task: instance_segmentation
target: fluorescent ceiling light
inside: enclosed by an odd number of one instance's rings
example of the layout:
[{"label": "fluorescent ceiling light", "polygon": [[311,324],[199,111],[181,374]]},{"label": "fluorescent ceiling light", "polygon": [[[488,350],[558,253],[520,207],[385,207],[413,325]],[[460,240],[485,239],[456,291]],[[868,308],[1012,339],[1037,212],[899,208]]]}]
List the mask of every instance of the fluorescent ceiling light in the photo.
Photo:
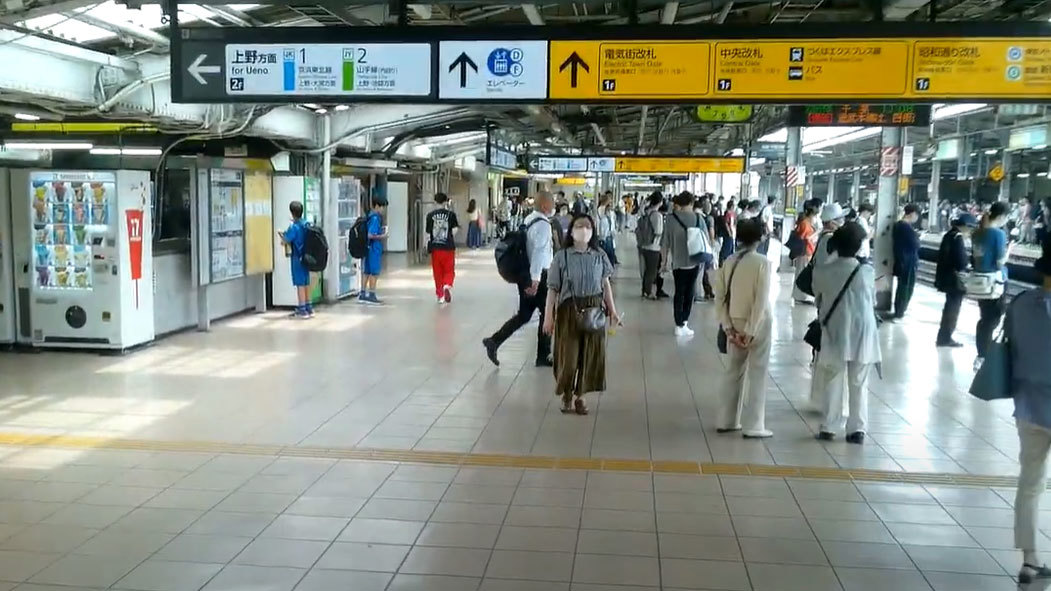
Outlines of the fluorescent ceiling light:
[{"label": "fluorescent ceiling light", "polygon": [[156,147],[134,148],[102,147],[90,148],[90,153],[94,155],[114,155],[137,156],[158,156],[162,154],[162,149]]},{"label": "fluorescent ceiling light", "polygon": [[1028,173],[1020,173],[1016,175],[1019,178],[1027,178],[1031,175]]},{"label": "fluorescent ceiling light", "polygon": [[975,112],[989,108],[989,105],[984,103],[960,103],[958,104],[943,104],[934,106],[932,116],[932,120],[936,121],[947,118]]},{"label": "fluorescent ceiling light", "polygon": [[1048,172],[1044,171],[1046,172],[1041,172],[1037,173],[1037,176],[1040,177],[1046,177],[1048,176]]},{"label": "fluorescent ceiling light", "polygon": [[13,150],[89,150],[93,148],[93,144],[82,142],[42,142],[20,141],[8,141],[3,144],[6,149]]},{"label": "fluorescent ceiling light", "polygon": [[[159,4],[145,4],[137,9],[131,9],[112,0],[107,0],[100,3],[66,12],[46,15],[17,23],[21,27],[37,31],[46,31],[53,35],[80,43],[85,43],[118,37],[118,33],[77,20],[76,15],[83,14],[105,22],[120,24],[150,30],[161,29],[164,25],[162,21],[163,10]],[[179,23],[191,23],[205,18],[216,20],[216,15],[203,7],[191,4],[180,5]],[[261,6],[257,4],[229,4],[227,8],[242,11],[250,10]]]},{"label": "fluorescent ceiling light", "polygon": [[303,103],[301,106],[308,109],[314,110],[321,109],[320,105],[313,103]]},{"label": "fluorescent ceiling light", "polygon": [[1033,146],[1032,150],[1042,150],[1047,148],[1047,144],[1042,144],[1034,146]]},{"label": "fluorescent ceiling light", "polygon": [[347,109],[351,108],[347,105],[338,105],[333,109],[338,112],[349,110]]},{"label": "fluorescent ceiling light", "polygon": [[12,116],[16,119],[24,121],[38,121],[42,118],[40,116],[24,113],[16,113]]},{"label": "fluorescent ceiling light", "polygon": [[328,110],[324,108],[320,108],[315,111],[316,114],[323,115],[328,113]]},{"label": "fluorescent ceiling light", "polygon": [[988,155],[992,155],[995,154],[1000,150],[996,149],[989,149],[984,151],[984,154]]}]

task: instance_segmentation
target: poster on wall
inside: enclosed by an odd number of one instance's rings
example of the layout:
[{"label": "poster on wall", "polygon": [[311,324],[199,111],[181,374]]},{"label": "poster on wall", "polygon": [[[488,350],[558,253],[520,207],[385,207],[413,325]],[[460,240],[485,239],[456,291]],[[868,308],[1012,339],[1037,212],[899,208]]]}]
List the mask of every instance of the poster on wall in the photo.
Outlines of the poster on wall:
[{"label": "poster on wall", "polygon": [[245,244],[244,240],[245,218],[245,206],[243,192],[243,172],[238,170],[218,169],[211,169],[209,181],[210,248],[211,254],[211,280],[217,282],[242,277],[245,273]]},{"label": "poster on wall", "polygon": [[274,244],[272,204],[272,178],[269,172],[261,171],[247,171],[244,178],[245,220],[245,275],[253,275],[272,272],[274,266]]}]

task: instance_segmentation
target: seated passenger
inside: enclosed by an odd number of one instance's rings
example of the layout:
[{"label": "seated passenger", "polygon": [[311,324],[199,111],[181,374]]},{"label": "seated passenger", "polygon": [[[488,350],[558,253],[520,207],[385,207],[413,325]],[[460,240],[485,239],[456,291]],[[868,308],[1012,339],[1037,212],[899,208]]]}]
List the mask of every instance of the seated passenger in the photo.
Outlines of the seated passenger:
[{"label": "seated passenger", "polygon": [[858,260],[856,256],[867,237],[866,230],[856,223],[849,223],[836,231],[830,242],[836,256],[814,270],[813,286],[818,306],[818,318],[822,324],[821,345],[814,368],[814,380],[824,388],[824,415],[817,438],[830,441],[843,426],[844,391],[842,376],[846,374],[846,388],[849,392],[849,417],[846,423],[846,442],[862,444],[866,428],[868,399],[867,380],[872,370],[881,360],[877,321],[874,313],[875,273],[873,267]]}]

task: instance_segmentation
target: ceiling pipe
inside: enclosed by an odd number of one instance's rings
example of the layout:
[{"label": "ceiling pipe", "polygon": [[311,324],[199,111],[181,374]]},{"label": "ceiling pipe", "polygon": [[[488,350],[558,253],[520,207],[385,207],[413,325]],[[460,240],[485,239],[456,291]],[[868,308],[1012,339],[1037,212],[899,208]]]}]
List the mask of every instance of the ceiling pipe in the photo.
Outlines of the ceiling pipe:
[{"label": "ceiling pipe", "polygon": [[645,128],[648,111],[648,105],[643,105],[641,111],[639,126],[637,152],[641,154],[645,136]]},{"label": "ceiling pipe", "polygon": [[170,45],[169,39],[165,36],[152,30],[134,25],[105,20],[96,17],[86,12],[65,14],[64,16],[114,33],[120,36],[126,36],[146,43],[165,48]]},{"label": "ceiling pipe", "polygon": [[536,4],[522,4],[521,8],[531,25],[541,26],[545,24],[545,22]]},{"label": "ceiling pipe", "polygon": [[667,1],[660,14],[660,23],[666,25],[674,24],[678,11],[679,5],[679,1]]}]

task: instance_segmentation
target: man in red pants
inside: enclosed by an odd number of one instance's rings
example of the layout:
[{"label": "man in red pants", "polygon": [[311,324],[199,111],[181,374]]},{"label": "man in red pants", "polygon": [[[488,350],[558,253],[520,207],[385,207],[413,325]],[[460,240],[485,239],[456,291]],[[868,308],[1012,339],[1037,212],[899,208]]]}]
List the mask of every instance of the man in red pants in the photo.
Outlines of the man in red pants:
[{"label": "man in red pants", "polygon": [[455,212],[448,208],[449,196],[439,191],[434,198],[437,207],[426,216],[426,232],[429,238],[428,247],[431,256],[432,268],[438,304],[443,304],[451,302],[452,292],[455,276],[455,236],[459,228],[459,224]]}]

